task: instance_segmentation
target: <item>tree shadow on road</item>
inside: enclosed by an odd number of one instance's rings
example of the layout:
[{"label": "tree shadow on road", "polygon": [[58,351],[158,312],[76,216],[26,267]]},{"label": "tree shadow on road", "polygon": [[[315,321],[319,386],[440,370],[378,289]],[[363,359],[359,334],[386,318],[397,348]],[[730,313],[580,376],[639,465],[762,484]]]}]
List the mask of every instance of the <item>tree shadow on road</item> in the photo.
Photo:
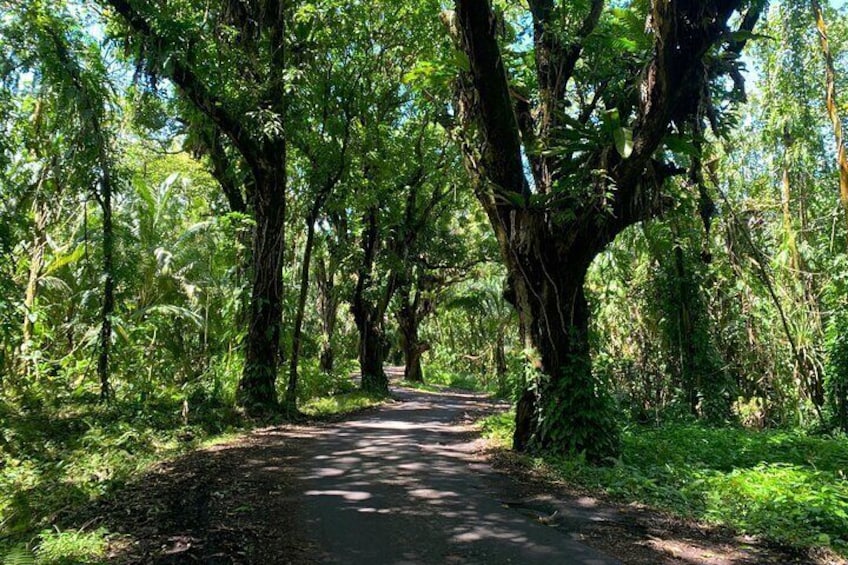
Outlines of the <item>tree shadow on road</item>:
[{"label": "tree shadow on road", "polygon": [[678,524],[629,508],[602,503],[542,482],[528,471],[509,467],[496,456],[497,472],[490,467],[486,446],[470,423],[481,412],[503,409],[479,394],[398,392],[399,401],[334,424],[276,427],[256,431],[228,444],[200,450],[160,465],[110,497],[95,503],[60,525],[65,528],[105,528],[114,533],[109,561],[119,563],[366,563],[611,563],[584,543],[628,563],[705,563],[710,565],[773,562],[802,562],[786,554],[765,549],[739,550],[743,542],[686,524]]}]

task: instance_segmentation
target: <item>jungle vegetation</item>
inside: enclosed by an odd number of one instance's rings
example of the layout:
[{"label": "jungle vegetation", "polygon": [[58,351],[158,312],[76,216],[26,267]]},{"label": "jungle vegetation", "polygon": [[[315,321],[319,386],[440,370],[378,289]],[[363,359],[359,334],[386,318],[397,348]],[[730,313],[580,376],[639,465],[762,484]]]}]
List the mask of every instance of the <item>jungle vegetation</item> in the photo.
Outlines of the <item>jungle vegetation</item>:
[{"label": "jungle vegetation", "polygon": [[[848,153],[848,8],[836,0],[523,0],[371,0],[0,0],[0,553],[40,547],[44,563],[62,538],[48,527],[59,511],[103,494],[152,461],[259,422],[300,420],[310,413],[367,405],[390,393],[386,365],[402,365],[407,382],[487,390],[515,403],[514,417],[489,424],[516,450],[554,462],[574,481],[767,534],[791,544],[848,547],[848,445]],[[796,513],[789,526],[770,523],[785,507],[740,511],[738,488],[691,464],[696,442],[716,446],[708,469],[744,474],[755,485],[772,484],[778,494],[803,492],[822,503],[814,518]],[[740,444],[774,440],[793,446],[781,460],[753,448],[750,458],[732,455]],[[632,454],[670,439],[668,449],[652,452],[648,463]],[[660,471],[677,461],[692,472],[684,477]],[[815,524],[799,533],[791,524]]]}]

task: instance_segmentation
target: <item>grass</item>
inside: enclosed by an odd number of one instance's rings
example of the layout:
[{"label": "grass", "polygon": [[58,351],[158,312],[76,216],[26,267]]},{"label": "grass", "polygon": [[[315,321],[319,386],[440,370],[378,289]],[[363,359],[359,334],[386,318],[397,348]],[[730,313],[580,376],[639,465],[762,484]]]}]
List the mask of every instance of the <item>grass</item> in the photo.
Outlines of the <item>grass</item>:
[{"label": "grass", "polygon": [[409,388],[426,392],[435,393],[440,393],[445,391],[448,387],[444,385],[442,385],[410,381],[404,380],[399,383],[401,387]]},{"label": "grass", "polygon": [[306,415],[317,418],[345,414],[371,407],[379,405],[385,402],[385,398],[372,395],[359,391],[345,393],[313,399],[303,404],[300,409]]},{"label": "grass", "polygon": [[25,406],[0,403],[0,561],[43,564],[94,563],[99,561],[105,548],[106,531],[59,531],[53,526],[64,515],[94,499],[108,495],[155,463],[216,441],[224,441],[248,425],[232,407],[212,404],[183,420],[181,401],[158,399],[144,404],[117,401],[108,407],[84,400],[56,406],[45,405]]},{"label": "grass", "polygon": [[[580,458],[547,458],[534,461],[569,483],[603,493],[616,500],[643,503],[687,517],[731,527],[743,533],[758,535],[797,548],[828,547],[848,556],[848,483],[844,474],[848,467],[848,444],[845,440],[811,437],[798,432],[776,431],[754,431],[735,428],[711,428],[694,425],[671,424],[658,428],[635,427],[624,430],[621,456],[609,467],[593,467]],[[484,434],[506,446],[513,431],[512,414],[490,416],[481,422]]]},{"label": "grass", "polygon": [[[63,401],[62,406],[40,404],[28,407],[0,400],[0,563],[50,565],[74,563],[100,563],[103,559],[109,533],[104,530],[84,531],[62,531],[56,528],[62,517],[93,500],[107,496],[157,463],[199,448],[230,441],[253,426],[267,424],[246,419],[228,403],[207,400],[184,419],[182,399],[176,396],[139,403],[117,401],[108,407],[92,401]],[[375,405],[382,401],[359,392],[353,392],[310,400],[301,407],[311,417],[337,416]]]},{"label": "grass", "polygon": [[443,370],[436,367],[428,367],[425,373],[425,383],[418,383],[407,381],[402,382],[403,386],[431,392],[441,392],[446,388],[478,392],[482,392],[485,388],[477,376],[448,370]]}]

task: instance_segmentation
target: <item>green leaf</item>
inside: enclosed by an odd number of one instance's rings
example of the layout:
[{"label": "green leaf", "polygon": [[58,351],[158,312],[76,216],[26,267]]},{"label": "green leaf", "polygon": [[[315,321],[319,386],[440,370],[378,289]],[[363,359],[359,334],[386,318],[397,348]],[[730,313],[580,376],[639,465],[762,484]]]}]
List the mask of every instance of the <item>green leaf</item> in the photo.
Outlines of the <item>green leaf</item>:
[{"label": "green leaf", "polygon": [[697,148],[692,141],[692,140],[686,137],[677,135],[669,135],[664,139],[664,143],[669,150],[673,152],[688,155],[693,157],[698,156],[699,152]]},{"label": "green leaf", "polygon": [[621,156],[626,159],[632,154],[633,148],[633,132],[631,128],[619,127],[613,132],[616,149]]},{"label": "green leaf", "polygon": [[770,36],[762,34],[755,33],[751,31],[743,30],[732,32],[729,35],[731,41],[746,41],[754,39],[765,39],[774,40],[774,38]]},{"label": "green leaf", "polygon": [[614,133],[617,129],[621,128],[621,121],[620,114],[617,108],[608,110],[602,114],[602,122],[603,130],[608,133]]},{"label": "green leaf", "polygon": [[465,72],[470,72],[470,61],[467,55],[462,51],[458,50],[454,50],[454,61],[457,67],[461,70]]},{"label": "green leaf", "polygon": [[85,246],[81,244],[74,249],[74,251],[68,254],[60,254],[47,266],[43,275],[41,276],[46,276],[51,274],[61,268],[77,261],[85,254]]},{"label": "green leaf", "polygon": [[503,197],[507,200],[513,205],[517,208],[523,208],[526,203],[525,197],[520,193],[509,191],[505,191],[501,192],[498,192],[498,195]]},{"label": "green leaf", "polygon": [[10,565],[35,565],[35,555],[22,546],[14,547],[9,553],[7,553],[3,559],[3,563]]}]

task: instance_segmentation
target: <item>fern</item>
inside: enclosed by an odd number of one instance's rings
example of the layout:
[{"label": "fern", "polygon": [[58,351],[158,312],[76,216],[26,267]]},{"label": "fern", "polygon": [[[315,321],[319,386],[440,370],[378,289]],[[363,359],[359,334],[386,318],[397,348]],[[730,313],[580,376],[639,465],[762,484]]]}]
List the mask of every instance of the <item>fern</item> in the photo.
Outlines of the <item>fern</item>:
[{"label": "fern", "polygon": [[23,546],[17,546],[4,556],[2,562],[6,565],[35,565],[36,562],[35,555]]}]

